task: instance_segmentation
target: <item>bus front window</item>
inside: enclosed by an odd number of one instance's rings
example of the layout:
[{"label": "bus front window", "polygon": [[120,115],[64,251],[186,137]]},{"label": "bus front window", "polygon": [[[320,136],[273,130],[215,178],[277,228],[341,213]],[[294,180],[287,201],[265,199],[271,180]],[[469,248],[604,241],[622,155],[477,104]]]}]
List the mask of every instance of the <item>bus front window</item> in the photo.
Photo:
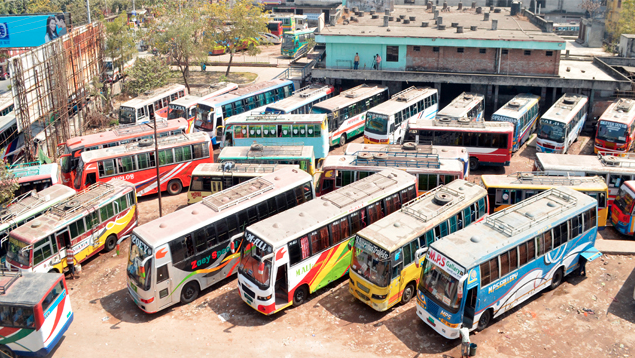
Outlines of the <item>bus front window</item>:
[{"label": "bus front window", "polygon": [[629,128],[625,124],[607,121],[599,121],[598,125],[598,129],[596,138],[602,140],[609,142],[622,144],[626,143],[626,139],[628,135],[627,128]]},{"label": "bus front window", "polygon": [[427,296],[432,296],[439,305],[446,310],[455,313],[459,311],[460,301],[457,294],[457,291],[459,280],[451,276],[446,272],[435,264],[430,260],[426,258],[422,271],[421,279],[419,283],[419,290],[425,292]]},{"label": "bus front window", "polygon": [[69,153],[70,155],[70,149],[65,145],[64,145],[60,155],[67,155],[60,158],[60,165],[62,173],[66,174],[71,172],[72,170],[71,161],[72,163],[72,156],[68,155]]},{"label": "bus front window", "polygon": [[383,135],[387,134],[388,128],[388,116],[380,114],[372,113],[367,113],[366,119],[365,130],[371,133]]},{"label": "bus front window", "polygon": [[[269,285],[272,263],[271,259],[262,260],[263,257],[269,254],[273,251],[271,247],[255,237],[253,234],[247,233],[245,234],[246,240],[242,246],[238,271],[244,276],[263,290],[267,289]],[[253,245],[255,241],[259,246]]]},{"label": "bus front window", "polygon": [[79,190],[81,187],[83,171],[84,164],[82,159],[80,158],[78,162],[77,167],[76,175],[74,181],[74,185],[75,189]]},{"label": "bus front window", "polygon": [[391,268],[389,256],[388,252],[380,248],[366,240],[358,236],[355,238],[355,246],[352,254],[351,269],[361,276],[379,287],[387,287],[389,284],[389,280]]},{"label": "bus front window", "polygon": [[131,245],[127,270],[128,277],[136,284],[137,288],[146,291],[150,289],[151,279],[151,267],[152,259],[148,259],[144,264],[144,260],[152,255],[152,249],[144,242],[133,233],[131,236]]},{"label": "bus front window", "polygon": [[134,124],[136,121],[135,114],[136,112],[134,108],[121,106],[120,109],[119,120],[119,124]]},{"label": "bus front window", "polygon": [[631,215],[635,202],[633,199],[633,195],[623,187],[619,191],[618,195],[615,200],[615,204],[622,214]]},{"label": "bus front window", "polygon": [[553,141],[557,143],[564,143],[565,131],[565,125],[560,122],[550,120],[542,119],[538,133],[538,136],[540,139]]},{"label": "bus front window", "polygon": [[196,122],[195,123],[195,128],[200,129],[213,130],[213,120],[214,114],[210,108],[200,107],[197,110]]},{"label": "bus front window", "polygon": [[31,249],[24,249],[27,245],[27,244],[18,240],[14,238],[9,238],[9,242],[8,251],[7,255],[9,259],[20,264],[21,265],[26,267],[30,266],[30,255]]},{"label": "bus front window", "polygon": [[295,40],[294,36],[289,34],[285,34],[283,38],[282,47],[282,49],[292,50],[295,46]]},{"label": "bus front window", "polygon": [[186,108],[183,106],[170,104],[169,107],[168,119],[186,118],[187,120],[187,115]]}]

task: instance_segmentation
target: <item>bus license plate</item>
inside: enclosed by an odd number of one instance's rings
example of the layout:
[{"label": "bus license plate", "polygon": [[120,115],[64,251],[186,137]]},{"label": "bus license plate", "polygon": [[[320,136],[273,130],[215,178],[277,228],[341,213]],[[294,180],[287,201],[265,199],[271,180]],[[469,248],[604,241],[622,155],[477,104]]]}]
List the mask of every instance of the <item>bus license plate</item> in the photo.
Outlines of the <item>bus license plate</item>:
[{"label": "bus license plate", "polygon": [[131,284],[132,289],[136,292],[137,292],[137,287],[133,284],[131,282],[130,286]]},{"label": "bus license plate", "polygon": [[245,293],[243,294],[249,305],[250,303],[250,306],[253,302],[253,300],[250,296]]},{"label": "bus license plate", "polygon": [[362,294],[359,290],[356,290],[357,293],[360,298],[364,300],[368,301],[369,299],[366,295]]}]

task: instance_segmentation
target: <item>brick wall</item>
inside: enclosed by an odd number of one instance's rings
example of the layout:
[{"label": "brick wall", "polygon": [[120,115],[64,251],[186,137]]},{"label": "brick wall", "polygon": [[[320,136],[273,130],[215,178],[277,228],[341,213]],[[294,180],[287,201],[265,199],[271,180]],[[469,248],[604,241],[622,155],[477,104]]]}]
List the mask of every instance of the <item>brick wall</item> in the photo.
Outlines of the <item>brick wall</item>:
[{"label": "brick wall", "polygon": [[500,73],[503,74],[526,75],[558,75],[559,71],[560,51],[550,51],[553,56],[546,56],[547,51],[543,50],[531,50],[529,55],[525,55],[525,50],[513,49],[509,49],[507,55],[503,54],[501,60]]}]

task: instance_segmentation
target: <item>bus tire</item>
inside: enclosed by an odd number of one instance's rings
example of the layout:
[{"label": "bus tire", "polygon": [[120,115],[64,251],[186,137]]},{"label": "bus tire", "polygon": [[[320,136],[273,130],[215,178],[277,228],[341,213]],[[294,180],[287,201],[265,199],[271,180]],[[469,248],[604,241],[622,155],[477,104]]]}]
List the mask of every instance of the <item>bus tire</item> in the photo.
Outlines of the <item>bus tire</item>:
[{"label": "bus tire", "polygon": [[108,236],[105,242],[104,246],[104,250],[105,252],[109,252],[116,248],[117,239],[116,235],[112,234],[109,236]]},{"label": "bus tire", "polygon": [[299,306],[305,302],[308,296],[308,290],[306,285],[303,285],[295,290],[293,297],[293,305],[297,307],[298,306]]},{"label": "bus tire", "polygon": [[552,290],[556,289],[562,282],[563,278],[563,270],[562,268],[558,268],[552,277],[550,288]]},{"label": "bus tire", "polygon": [[167,192],[171,195],[177,195],[181,193],[183,187],[180,181],[176,179],[169,181],[167,188]]},{"label": "bus tire", "polygon": [[339,141],[339,145],[340,147],[344,147],[346,144],[346,133],[343,133],[340,137]]},{"label": "bus tire", "polygon": [[477,331],[481,331],[487,327],[490,323],[492,316],[492,311],[493,310],[489,309],[484,312],[483,313],[479,319],[477,326]]},{"label": "bus tire", "polygon": [[477,170],[479,167],[479,162],[477,158],[471,157],[469,159],[469,167],[470,171]]},{"label": "bus tire", "polygon": [[181,291],[181,302],[185,304],[189,303],[193,301],[197,298],[200,291],[200,288],[197,281],[191,281],[184,286]]},{"label": "bus tire", "polygon": [[8,347],[4,345],[1,345],[0,348],[0,357],[5,358],[14,358],[16,357],[13,351]]},{"label": "bus tire", "polygon": [[[54,268],[54,269],[49,270],[48,273],[59,273],[59,272],[58,270]],[[1,358],[1,354],[0,356]]]},{"label": "bus tire", "polygon": [[415,291],[415,286],[413,282],[409,282],[406,286],[402,294],[401,303],[405,305],[406,304],[414,297]]}]

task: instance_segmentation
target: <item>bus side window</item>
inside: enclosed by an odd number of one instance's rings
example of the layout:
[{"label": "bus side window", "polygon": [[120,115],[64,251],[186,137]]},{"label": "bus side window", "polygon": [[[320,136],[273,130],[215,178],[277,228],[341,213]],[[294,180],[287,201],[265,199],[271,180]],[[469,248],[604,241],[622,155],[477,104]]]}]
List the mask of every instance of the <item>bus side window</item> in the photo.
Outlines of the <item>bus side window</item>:
[{"label": "bus side window", "polygon": [[229,239],[228,232],[228,227],[226,222],[225,219],[220,219],[216,224],[217,235],[218,243],[222,243],[227,241]]},{"label": "bus side window", "polygon": [[289,257],[289,265],[292,266],[301,261],[302,259],[302,250],[300,246],[300,239],[297,239],[292,241],[288,243]]},{"label": "bus side window", "polygon": [[[203,252],[208,248],[207,243],[207,239],[206,237],[204,228],[195,231],[193,235],[194,235],[194,239],[196,247],[196,252],[200,254],[201,253]],[[158,276],[157,279],[158,281]]]},{"label": "bus side window", "polygon": [[578,235],[582,233],[582,219],[581,215],[579,215],[574,217],[570,220],[571,224],[571,239],[575,239]]},{"label": "bus side window", "polygon": [[258,221],[258,212],[256,207],[254,206],[251,207],[247,209],[247,213],[249,221],[250,226]]}]

